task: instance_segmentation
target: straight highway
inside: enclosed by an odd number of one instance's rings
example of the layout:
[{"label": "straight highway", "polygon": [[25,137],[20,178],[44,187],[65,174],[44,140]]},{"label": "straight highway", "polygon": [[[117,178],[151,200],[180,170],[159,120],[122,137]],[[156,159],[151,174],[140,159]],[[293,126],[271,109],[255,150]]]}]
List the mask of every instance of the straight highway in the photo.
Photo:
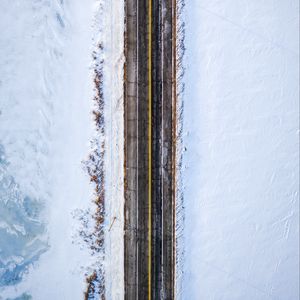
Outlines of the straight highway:
[{"label": "straight highway", "polygon": [[175,20],[175,0],[126,0],[126,9],[125,54],[126,59],[124,76],[125,82],[124,94],[125,102],[125,164],[124,168],[125,184],[125,248],[124,252],[125,284],[125,299],[131,300],[138,299],[174,299],[175,236],[174,232],[175,218],[174,220],[175,198],[174,188],[175,180],[175,141],[174,136],[176,104],[175,89]]}]

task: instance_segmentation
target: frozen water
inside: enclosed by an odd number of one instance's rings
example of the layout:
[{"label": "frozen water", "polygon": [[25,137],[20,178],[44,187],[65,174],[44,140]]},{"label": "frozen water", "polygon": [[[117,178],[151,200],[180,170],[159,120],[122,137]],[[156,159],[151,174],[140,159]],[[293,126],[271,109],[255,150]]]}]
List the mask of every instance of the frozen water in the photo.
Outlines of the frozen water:
[{"label": "frozen water", "polygon": [[82,246],[82,241],[76,238],[76,233],[81,224],[72,216],[75,209],[84,210],[91,207],[91,189],[88,176],[84,171],[81,163],[87,156],[90,150],[89,142],[92,135],[92,110],[93,84],[90,67],[93,43],[92,39],[94,10],[94,1],[63,0],[44,0],[14,1],[2,0],[0,4],[0,131],[1,156],[0,171],[0,299],[48,299],[82,299],[86,283],[85,278],[88,266],[93,263],[93,259],[87,249]]}]

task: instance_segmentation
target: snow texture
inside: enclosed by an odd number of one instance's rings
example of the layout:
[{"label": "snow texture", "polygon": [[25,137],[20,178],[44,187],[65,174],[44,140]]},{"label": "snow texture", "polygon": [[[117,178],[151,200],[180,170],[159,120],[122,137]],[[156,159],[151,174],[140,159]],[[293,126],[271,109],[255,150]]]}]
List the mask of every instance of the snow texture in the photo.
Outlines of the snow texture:
[{"label": "snow texture", "polygon": [[276,0],[256,1],[187,0],[184,12],[186,53],[184,57],[185,75],[183,141],[186,150],[183,161],[183,188],[185,208],[184,253],[184,275],[181,291],[181,299],[251,300],[258,299],[299,300],[299,97],[299,2],[295,0],[281,1]]},{"label": "snow texture", "polygon": [[80,212],[90,211],[95,208],[92,202],[93,188],[83,167],[82,162],[90,152],[90,142],[94,134],[92,110],[93,88],[92,54],[93,48],[93,23],[98,2],[93,0],[47,0],[13,1],[3,0],[0,4],[0,26],[1,30],[0,51],[0,180],[0,299],[82,299],[86,288],[86,276],[96,263],[95,258],[77,233],[81,231],[83,215],[79,216]]},{"label": "snow texture", "polygon": [[124,0],[117,1],[104,1],[102,17],[105,17],[102,31],[105,54],[104,73],[104,90],[106,129],[106,151],[107,155],[105,161],[105,176],[106,182],[105,186],[106,194],[106,215],[107,225],[105,233],[105,271],[106,299],[118,300],[124,298],[124,92],[123,87],[124,69]]}]

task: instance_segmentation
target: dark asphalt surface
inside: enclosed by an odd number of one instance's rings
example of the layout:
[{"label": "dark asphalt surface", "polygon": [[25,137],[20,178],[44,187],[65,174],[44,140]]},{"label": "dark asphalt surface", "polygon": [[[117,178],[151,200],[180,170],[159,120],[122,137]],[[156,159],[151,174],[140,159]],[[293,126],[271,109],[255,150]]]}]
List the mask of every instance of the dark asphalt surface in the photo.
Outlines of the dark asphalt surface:
[{"label": "dark asphalt surface", "polygon": [[[175,200],[173,194],[174,182],[173,165],[175,149],[173,138],[174,124],[174,109],[175,105],[173,79],[175,77],[174,70],[174,5],[175,1],[167,0],[160,1],[152,0],[152,35],[151,50],[152,62],[151,71],[152,83],[151,87],[152,93],[151,101],[149,101],[148,54],[149,36],[148,27],[149,14],[148,10],[149,0],[127,0],[126,5],[126,21],[125,50],[126,61],[125,70],[125,254],[125,299],[149,299],[149,288],[148,279],[151,274],[151,299],[174,299],[174,206]],[[151,197],[148,196],[149,168],[148,157],[149,142],[151,143],[151,166],[152,182]],[[150,239],[151,241],[151,273],[148,265]],[[148,123],[151,121],[152,136],[151,142],[149,141]],[[151,215],[152,230],[149,235],[148,216]],[[148,116],[150,102],[152,106],[151,120]],[[149,215],[149,201],[151,201],[151,211]]]}]

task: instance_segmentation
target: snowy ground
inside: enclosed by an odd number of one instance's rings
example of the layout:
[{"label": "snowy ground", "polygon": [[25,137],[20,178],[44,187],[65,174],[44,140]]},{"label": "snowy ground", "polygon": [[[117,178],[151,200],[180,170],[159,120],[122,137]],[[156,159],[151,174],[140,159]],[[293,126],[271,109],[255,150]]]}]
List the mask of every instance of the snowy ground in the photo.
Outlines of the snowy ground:
[{"label": "snowy ground", "polygon": [[[82,211],[96,209],[92,203],[93,195],[93,188],[83,167],[82,160],[86,159],[91,150],[90,140],[95,134],[92,112],[94,92],[92,54],[99,34],[98,30],[99,18],[103,18],[99,9],[101,1],[89,0],[85,1],[73,0],[8,1],[4,0],[0,2],[0,26],[1,30],[0,47],[0,228],[0,299],[13,299],[21,295],[21,299],[25,299],[29,294],[34,299],[46,300],[51,299],[83,299],[83,293],[86,288],[85,275],[89,273],[90,267],[97,262],[78,235],[81,224],[78,219]],[[108,40],[112,34],[117,40],[105,44],[106,50],[105,58],[111,59],[105,65],[107,77],[105,81],[105,93],[111,95],[106,110],[106,120],[109,130],[106,167],[118,181],[107,180],[113,187],[107,190],[108,196],[118,198],[112,203],[108,201],[108,219],[105,224],[106,232],[113,214],[116,219],[110,231],[116,241],[121,237],[123,225],[122,212],[123,198],[116,197],[116,190],[123,196],[123,187],[120,178],[123,164],[120,137],[122,130],[122,84],[112,87],[111,82],[120,79],[123,65],[123,21],[116,28],[110,24],[113,18],[123,20],[122,1],[113,8],[106,7],[106,18],[102,23],[110,28],[100,38]],[[119,270],[118,276],[107,279],[107,292],[117,294],[110,299],[119,299],[122,288],[122,242],[116,247],[109,239],[107,233],[108,245],[107,256],[121,257],[112,264]],[[111,260],[106,263],[107,270],[111,269]],[[113,154],[118,156],[117,163],[112,160]]]},{"label": "snowy ground", "polygon": [[[183,145],[186,149],[183,162],[183,176],[185,213],[183,282],[179,285],[182,299],[282,299],[297,300],[299,295],[299,141],[298,117],[299,113],[299,69],[298,4],[296,0],[282,1],[187,0],[183,18],[185,22],[185,78],[183,136]],[[106,202],[105,238],[106,244],[104,269],[106,276],[106,295],[108,299],[123,299],[123,115],[123,1],[77,0],[46,0],[14,1],[2,0],[0,4],[0,293],[0,299],[56,299],[82,299],[86,286],[85,277],[97,262],[79,236],[81,211],[92,210],[93,188],[81,162],[91,151],[90,140],[96,136],[92,118],[94,92],[92,54],[99,40],[103,44],[105,115],[105,178]]]},{"label": "snowy ground", "polygon": [[106,189],[106,208],[107,224],[105,254],[106,290],[106,299],[124,299],[124,187],[124,120],[123,83],[124,69],[124,0],[118,1],[104,1],[103,10],[101,16],[106,16],[103,26],[103,41],[105,52],[104,81],[104,100],[106,104],[105,114],[106,122],[106,162],[105,167]]},{"label": "snowy ground", "polygon": [[299,20],[299,4],[297,0],[281,1],[187,0],[184,12],[185,26],[185,56],[184,131],[183,138],[185,147],[183,176],[185,213],[184,248],[184,277],[181,291],[182,299],[222,299],[226,300],[281,299],[297,300],[299,296],[299,132],[298,124],[299,112],[299,40],[298,36]]}]

